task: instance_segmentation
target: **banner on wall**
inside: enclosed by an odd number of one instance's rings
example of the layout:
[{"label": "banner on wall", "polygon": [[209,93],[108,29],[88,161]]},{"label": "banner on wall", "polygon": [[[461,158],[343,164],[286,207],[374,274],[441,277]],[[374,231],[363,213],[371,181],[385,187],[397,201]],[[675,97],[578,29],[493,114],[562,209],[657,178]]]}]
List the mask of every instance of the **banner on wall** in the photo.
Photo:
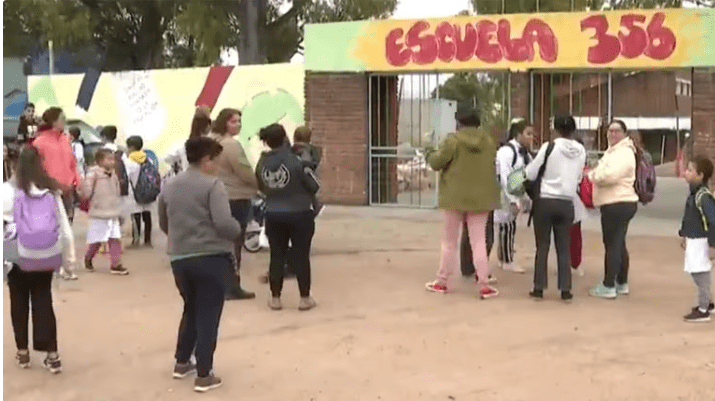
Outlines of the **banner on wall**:
[{"label": "banner on wall", "polygon": [[641,69],[715,66],[715,9],[659,9],[580,13],[557,13],[463,16],[439,19],[363,21],[308,25],[305,30],[305,68],[309,71],[367,71],[384,72],[407,71],[445,71],[507,69],[516,70],[539,69]]},{"label": "banner on wall", "polygon": [[196,105],[205,105],[212,108],[212,119],[224,108],[235,108],[242,111],[241,129],[238,138],[254,166],[264,148],[257,135],[261,127],[280,122],[292,138],[293,130],[304,123],[304,70],[302,64],[274,64],[255,66],[198,68],[102,73],[90,70],[87,74],[75,74],[28,77],[29,98],[40,112],[51,106],[60,106],[70,119],[81,119],[90,126],[117,125],[119,133],[118,140],[122,142],[129,136],[138,135],[144,139],[145,146],[161,157],[183,145],[188,137]]}]

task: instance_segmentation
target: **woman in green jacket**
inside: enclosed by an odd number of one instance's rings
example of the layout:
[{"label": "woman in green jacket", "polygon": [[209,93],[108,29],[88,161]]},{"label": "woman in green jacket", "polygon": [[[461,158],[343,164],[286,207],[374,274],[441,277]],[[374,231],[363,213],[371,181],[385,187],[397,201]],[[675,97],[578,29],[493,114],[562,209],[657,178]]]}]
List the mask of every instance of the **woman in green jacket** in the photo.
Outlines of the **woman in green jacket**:
[{"label": "woman in green jacket", "polygon": [[498,296],[498,291],[488,284],[489,269],[485,241],[485,227],[489,212],[500,207],[500,191],[496,176],[495,165],[497,146],[495,141],[490,135],[479,128],[480,122],[477,110],[470,109],[457,113],[458,131],[448,136],[437,150],[428,149],[426,158],[432,169],[440,172],[439,185],[439,208],[445,210],[444,214],[440,264],[436,280],[425,285],[428,291],[446,293],[448,279],[459,263],[459,242],[463,222],[466,221],[482,299]]}]

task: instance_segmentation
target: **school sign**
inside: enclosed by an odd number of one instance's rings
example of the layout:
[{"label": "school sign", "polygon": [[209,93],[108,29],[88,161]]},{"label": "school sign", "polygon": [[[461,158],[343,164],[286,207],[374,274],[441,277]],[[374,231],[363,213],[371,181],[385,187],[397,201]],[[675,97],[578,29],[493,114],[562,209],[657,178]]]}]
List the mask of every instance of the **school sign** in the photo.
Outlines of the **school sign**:
[{"label": "school sign", "polygon": [[662,9],[658,10],[633,10],[609,12],[521,14],[476,16],[463,16],[441,19],[363,21],[307,25],[305,32],[305,69],[311,71],[353,72],[446,71],[505,69],[521,71],[531,69],[653,69],[715,66],[715,9]]}]

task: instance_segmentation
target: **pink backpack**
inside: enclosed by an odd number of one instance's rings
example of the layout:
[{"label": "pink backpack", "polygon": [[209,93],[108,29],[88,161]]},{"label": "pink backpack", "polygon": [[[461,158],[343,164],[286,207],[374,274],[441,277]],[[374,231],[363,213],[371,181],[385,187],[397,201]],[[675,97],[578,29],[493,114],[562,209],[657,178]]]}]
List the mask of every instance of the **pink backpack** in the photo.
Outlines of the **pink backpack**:
[{"label": "pink backpack", "polygon": [[22,270],[34,272],[39,271],[50,271],[58,269],[62,266],[62,244],[60,238],[60,231],[59,214],[57,200],[53,193],[47,192],[39,196],[28,195],[23,190],[17,190],[14,199],[14,221],[16,226],[18,253],[19,257],[18,264]]}]

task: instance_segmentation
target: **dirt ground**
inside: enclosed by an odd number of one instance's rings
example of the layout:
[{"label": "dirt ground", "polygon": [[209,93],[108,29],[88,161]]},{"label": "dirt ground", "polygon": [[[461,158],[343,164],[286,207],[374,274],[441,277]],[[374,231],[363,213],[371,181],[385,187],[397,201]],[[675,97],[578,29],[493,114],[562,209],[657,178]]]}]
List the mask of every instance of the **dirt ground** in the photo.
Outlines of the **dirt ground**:
[{"label": "dirt ground", "polygon": [[[193,380],[175,381],[170,377],[181,304],[164,251],[164,236],[155,233],[156,250],[128,250],[123,263],[132,271],[126,278],[108,275],[106,259],[95,263],[100,271],[91,275],[80,270],[80,281],[60,283],[54,295],[64,373],[54,377],[40,368],[41,355],[33,353],[33,369],[21,372],[14,364],[14,346],[7,299],[4,293],[4,394],[6,400],[101,401],[170,400],[340,400],[715,400],[715,324],[686,324],[681,318],[694,303],[694,287],[682,270],[682,254],[676,238],[630,237],[632,295],[611,301],[589,298],[586,290],[602,276],[602,249],[597,232],[585,232],[585,277],[575,277],[575,300],[571,305],[559,302],[554,273],[549,276],[552,288],[543,303],[527,299],[532,274],[516,275],[495,270],[502,296],[484,301],[478,300],[475,282],[454,277],[455,292],[446,296],[424,292],[424,283],[435,278],[439,246],[438,212],[331,207],[319,221],[313,256],[314,295],[320,307],[305,313],[297,312],[298,295],[294,281],[286,284],[283,312],[270,312],[266,306],[268,287],[257,282],[257,276],[267,268],[267,253],[246,256],[244,275],[247,288],[258,292],[256,301],[231,302],[225,306],[214,369],[225,381],[223,388],[199,397],[192,390]],[[518,259],[531,270],[534,237],[523,228],[518,234]],[[77,223],[78,250],[83,248],[83,221]]]}]

